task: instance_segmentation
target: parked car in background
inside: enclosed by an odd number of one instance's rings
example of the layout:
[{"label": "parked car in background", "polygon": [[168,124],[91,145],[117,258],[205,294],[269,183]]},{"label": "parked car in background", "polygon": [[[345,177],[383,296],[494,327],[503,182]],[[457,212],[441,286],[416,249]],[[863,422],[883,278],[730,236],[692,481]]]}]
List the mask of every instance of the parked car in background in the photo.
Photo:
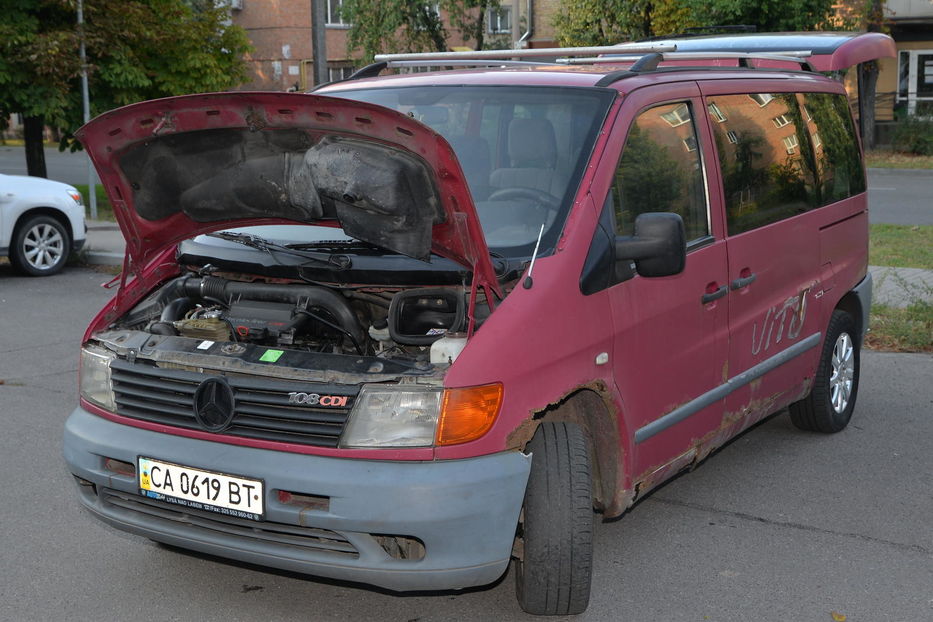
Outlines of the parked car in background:
[{"label": "parked car in background", "polygon": [[17,271],[30,276],[48,276],[61,271],[71,253],[77,251],[84,245],[86,229],[82,197],[75,187],[39,177],[0,175],[0,255],[7,255]]}]

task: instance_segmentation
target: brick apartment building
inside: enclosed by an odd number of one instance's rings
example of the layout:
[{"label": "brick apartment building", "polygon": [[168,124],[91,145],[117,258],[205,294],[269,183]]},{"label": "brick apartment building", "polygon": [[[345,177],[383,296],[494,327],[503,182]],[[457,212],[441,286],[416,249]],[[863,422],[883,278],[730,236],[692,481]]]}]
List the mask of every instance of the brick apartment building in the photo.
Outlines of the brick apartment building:
[{"label": "brick apartment building", "polygon": [[[290,88],[304,90],[313,84],[311,31],[312,27],[312,0],[229,0],[232,21],[246,30],[255,50],[248,58],[252,71],[252,80],[241,86],[240,90],[286,90]],[[501,0],[499,9],[487,14],[486,36],[502,47],[548,47],[554,45],[553,28],[553,16],[559,9],[562,0]],[[359,66],[358,55],[347,50],[347,24],[339,14],[340,0],[316,0],[326,2],[325,38],[327,54],[328,80],[342,79]],[[463,41],[457,37],[457,32],[448,25],[451,49],[462,49]],[[530,32],[527,27],[529,11],[533,27]],[[443,20],[447,16],[440,11]]]}]

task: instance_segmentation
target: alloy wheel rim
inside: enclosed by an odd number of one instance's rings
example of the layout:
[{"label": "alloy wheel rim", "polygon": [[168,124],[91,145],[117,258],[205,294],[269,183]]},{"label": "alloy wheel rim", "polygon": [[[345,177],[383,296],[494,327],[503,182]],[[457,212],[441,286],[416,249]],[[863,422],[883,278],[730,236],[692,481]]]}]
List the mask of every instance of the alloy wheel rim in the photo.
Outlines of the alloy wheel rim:
[{"label": "alloy wheel rim", "polygon": [[24,256],[28,264],[36,270],[49,270],[61,261],[64,250],[64,239],[60,232],[50,224],[39,224],[30,229],[25,236],[23,244]]},{"label": "alloy wheel rim", "polygon": [[829,382],[831,404],[837,414],[844,412],[849,404],[854,383],[855,369],[855,352],[852,340],[848,333],[842,333],[837,339],[833,349],[831,366],[832,370]]}]

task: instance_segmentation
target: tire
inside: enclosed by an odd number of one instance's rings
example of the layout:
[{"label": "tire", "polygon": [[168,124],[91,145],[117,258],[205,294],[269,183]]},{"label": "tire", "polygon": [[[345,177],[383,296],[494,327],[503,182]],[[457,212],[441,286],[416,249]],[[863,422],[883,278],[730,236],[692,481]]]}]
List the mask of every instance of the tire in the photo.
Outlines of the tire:
[{"label": "tire", "polygon": [[526,490],[518,536],[523,540],[523,555],[515,562],[516,592],[520,606],[528,613],[540,615],[565,615],[582,613],[588,606],[592,569],[592,537],[594,520],[588,447],[581,429],[575,424],[560,422],[545,422],[540,425],[528,447],[533,456],[530,476]]},{"label": "tire", "polygon": [[789,410],[792,422],[798,429],[828,433],[839,432],[847,426],[855,406],[858,391],[860,362],[860,345],[855,322],[851,315],[843,311],[835,310],[830,319],[812,391],[806,398],[790,405]]},{"label": "tire", "polygon": [[17,228],[10,251],[10,260],[14,268],[21,273],[32,276],[46,276],[56,274],[62,270],[70,254],[71,247],[69,235],[60,222],[50,216],[38,215],[30,218]]}]

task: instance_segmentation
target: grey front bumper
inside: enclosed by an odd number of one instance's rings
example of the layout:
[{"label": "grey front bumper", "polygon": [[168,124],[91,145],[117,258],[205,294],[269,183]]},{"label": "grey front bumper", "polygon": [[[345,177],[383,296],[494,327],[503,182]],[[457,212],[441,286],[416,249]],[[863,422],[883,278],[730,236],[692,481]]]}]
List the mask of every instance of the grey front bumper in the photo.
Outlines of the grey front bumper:
[{"label": "grey front bumper", "polygon": [[[515,530],[530,469],[530,456],[514,451],[455,461],[413,462],[334,458],[231,445],[160,433],[115,423],[77,408],[66,421],[63,452],[71,472],[78,477],[81,503],[97,517],[117,528],[180,547],[247,562],[319,576],[366,583],[398,591],[452,589],[488,584],[502,575],[508,566]],[[262,479],[265,483],[265,521],[238,522],[219,515],[206,517],[176,506],[152,509],[140,495],[135,477],[104,468],[107,457],[136,465],[139,455],[204,469]],[[416,538],[424,544],[424,557],[418,560],[393,558],[379,542],[378,536],[387,534]],[[327,509],[302,507],[280,501],[279,490],[330,498]],[[320,533],[335,534],[354,555],[305,544]],[[274,530],[273,538],[262,534],[265,527]]]}]

